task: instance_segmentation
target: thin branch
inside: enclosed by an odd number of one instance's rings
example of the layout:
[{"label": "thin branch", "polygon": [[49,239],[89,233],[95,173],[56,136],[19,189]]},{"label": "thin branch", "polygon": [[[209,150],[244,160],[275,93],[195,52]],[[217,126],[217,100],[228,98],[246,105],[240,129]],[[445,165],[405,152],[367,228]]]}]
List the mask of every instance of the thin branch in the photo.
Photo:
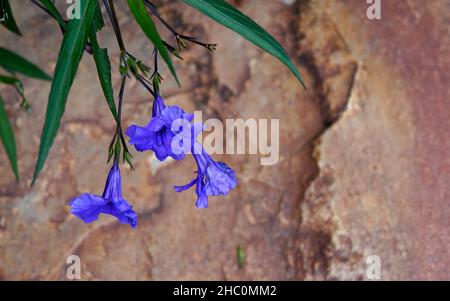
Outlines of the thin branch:
[{"label": "thin branch", "polygon": [[[58,21],[55,17],[47,8],[37,1],[36,0],[32,0],[30,1],[34,4],[55,20]],[[65,30],[61,25],[60,28],[63,34],[65,33]],[[67,23],[67,22],[65,19],[64,21]]]},{"label": "thin branch", "polygon": [[[37,1],[35,0],[29,0],[38,7],[55,20],[58,21],[49,10]],[[93,52],[92,47],[89,41],[87,41],[85,47],[85,51],[92,55]],[[65,34],[65,30],[61,25],[60,27],[61,31],[63,35]],[[67,23],[69,22],[67,20],[63,20]]]},{"label": "thin branch", "polygon": [[41,4],[37,1],[35,0],[31,0],[32,4],[33,3],[37,6],[42,10],[52,17],[53,17],[53,16],[48,9]]},{"label": "thin branch", "polygon": [[118,102],[118,118],[120,122],[122,114],[123,99],[125,87],[126,81],[126,76],[123,76],[122,79],[119,93]]},{"label": "thin branch", "polygon": [[156,95],[152,88],[151,89],[150,85],[147,80],[140,75],[139,74],[136,78],[147,91],[154,97],[156,97]]},{"label": "thin branch", "polygon": [[123,100],[126,82],[126,76],[123,76],[122,79],[119,93],[118,102],[118,119],[119,121],[117,127],[117,133],[120,139],[125,152],[129,152],[127,146],[123,133],[121,121],[122,115]]},{"label": "thin branch", "polygon": [[155,73],[159,73],[158,62],[158,51],[155,46],[153,53],[154,51],[154,71]]},{"label": "thin branch", "polygon": [[186,47],[186,45],[179,40],[185,40],[190,42],[201,46],[206,48],[211,51],[215,51],[217,44],[213,44],[205,43],[199,41],[195,38],[183,35],[178,33],[159,13],[156,6],[153,4],[148,0],[144,0],[144,3],[155,17],[169,30],[176,39],[180,51],[182,47]]},{"label": "thin branch", "polygon": [[169,24],[164,20],[158,12],[156,6],[149,1],[148,0],[144,0],[145,5],[149,8],[153,15],[155,15],[158,20],[175,36],[179,36],[179,35],[175,29]]},{"label": "thin branch", "polygon": [[122,37],[119,24],[117,18],[115,11],[114,5],[112,0],[103,0],[104,5],[107,11],[114,30],[120,50],[123,52],[127,51],[125,49],[125,48]]}]

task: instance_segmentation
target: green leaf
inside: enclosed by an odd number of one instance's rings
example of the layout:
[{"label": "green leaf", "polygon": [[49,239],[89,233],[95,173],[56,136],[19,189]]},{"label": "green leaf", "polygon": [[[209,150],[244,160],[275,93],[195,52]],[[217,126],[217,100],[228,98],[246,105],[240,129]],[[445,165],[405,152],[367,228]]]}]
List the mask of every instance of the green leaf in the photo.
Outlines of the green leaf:
[{"label": "green leaf", "polygon": [[18,79],[14,77],[10,76],[0,75],[0,83],[3,83],[9,85],[14,86],[14,87],[20,95],[24,98],[24,90],[22,82]]},{"label": "green leaf", "polygon": [[41,137],[41,141],[38,158],[35,169],[32,184],[33,185],[37,178],[43,166],[58,130],[62,116],[63,116],[69,92],[74,80],[81,59],[84,52],[84,49],[92,23],[97,1],[93,0],[80,0],[80,19],[74,19],[69,22],[59,53],[54,76],[47,106],[45,122]]},{"label": "green leaf", "polygon": [[254,21],[237,9],[223,0],[183,0],[189,5],[193,7],[212,19],[239,34],[243,37],[277,58],[287,66],[305,88],[306,89],[304,82],[297,69],[282,46],[266,31]]},{"label": "green leaf", "polygon": [[134,16],[136,21],[139,25],[143,31],[152,42],[156,48],[167,65],[170,71],[174,77],[179,86],[180,84],[176,72],[166,48],[159,34],[153,21],[149,15],[145,7],[143,0],[128,0],[128,4],[130,9]]},{"label": "green leaf", "polygon": [[54,18],[58,23],[63,31],[65,31],[67,27],[67,24],[55,6],[52,1],[48,0],[39,0],[43,6],[47,8],[48,11]]},{"label": "green leaf", "polygon": [[242,245],[237,245],[236,249],[236,253],[238,266],[240,269],[243,268],[243,267],[245,263],[245,251]]},{"label": "green leaf", "polygon": [[19,55],[11,51],[4,48],[0,47],[0,66],[6,69],[6,70],[20,73],[24,75],[38,79],[47,80],[51,80],[51,77],[48,75],[38,67],[26,59]]},{"label": "green leaf", "polygon": [[5,110],[3,100],[0,95],[0,136],[9,160],[17,181],[19,181],[19,177],[17,160],[16,149],[16,145],[13,130],[11,125],[7,114]]},{"label": "green leaf", "polygon": [[113,116],[117,123],[119,123],[118,115],[117,110],[115,105],[113,89],[111,79],[111,66],[108,54],[107,49],[100,47],[97,40],[97,34],[104,26],[104,24],[99,5],[97,2],[94,18],[89,36],[90,41],[92,47],[94,60],[97,68],[98,75],[105,98]]},{"label": "green leaf", "polygon": [[1,75],[0,76],[0,82],[9,85],[16,85],[21,82],[17,79],[17,78],[9,76]]},{"label": "green leaf", "polygon": [[5,18],[3,19],[5,20],[0,23],[6,27],[6,28],[20,36],[22,35],[19,29],[13,16],[11,8],[8,0],[0,0],[0,11],[3,7],[3,15],[1,10],[0,12],[0,19]]}]

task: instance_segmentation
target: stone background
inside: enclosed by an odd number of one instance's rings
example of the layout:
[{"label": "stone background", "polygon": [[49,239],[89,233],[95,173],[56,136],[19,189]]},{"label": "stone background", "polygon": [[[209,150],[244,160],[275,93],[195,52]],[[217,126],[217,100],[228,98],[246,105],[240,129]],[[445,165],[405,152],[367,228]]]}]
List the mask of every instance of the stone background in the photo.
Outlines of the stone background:
[{"label": "stone background", "polygon": [[[16,185],[4,152],[0,150],[0,279],[65,279],[65,259],[70,254],[79,254],[82,264],[82,279],[225,280],[282,280],[365,279],[367,256],[374,254],[381,258],[382,279],[450,279],[450,138],[450,93],[448,88],[450,63],[449,16],[450,1],[382,0],[383,20],[370,22],[366,17],[367,4],[361,0],[311,1],[236,0],[232,3],[258,21],[283,44],[304,76],[310,90],[305,93],[290,72],[277,61],[226,29],[210,21],[179,1],[159,1],[160,11],[182,32],[220,45],[213,56],[201,48],[191,47],[184,53],[185,61],[175,63],[183,85],[179,89],[166,73],[163,91],[168,103],[176,103],[188,110],[201,109],[205,118],[280,118],[280,162],[273,166],[259,166],[259,156],[238,155],[218,156],[236,170],[240,184],[228,197],[211,199],[209,210],[196,210],[194,191],[176,194],[171,186],[186,183],[196,166],[191,159],[159,166],[148,154],[135,154],[136,171],[123,170],[124,192],[139,214],[139,226],[136,232],[107,216],[88,226],[69,214],[67,203],[73,197],[83,192],[101,193],[106,175],[106,149],[114,129],[114,123],[105,104],[91,57],[85,54],[72,90],[60,130],[44,170],[35,186],[29,187],[36,158],[50,84],[24,78],[26,93],[33,105],[33,114],[27,114],[20,109],[18,97],[13,90],[1,86],[0,90],[13,123],[17,141],[22,182]],[[12,2],[23,36],[20,40],[5,30],[0,31],[0,44],[24,55],[52,74],[62,36],[56,24],[27,1]],[[123,124],[145,124],[150,113],[150,98],[140,86],[131,80],[127,86]],[[152,46],[137,28],[127,9],[125,1],[118,1],[119,16],[124,38],[130,51],[140,58],[151,60]],[[109,27],[101,33],[101,43],[108,48],[116,72],[118,52],[114,36]],[[239,243],[245,249],[245,266],[239,270],[236,260],[236,247]],[[114,73],[114,86],[119,87],[119,77]]]}]

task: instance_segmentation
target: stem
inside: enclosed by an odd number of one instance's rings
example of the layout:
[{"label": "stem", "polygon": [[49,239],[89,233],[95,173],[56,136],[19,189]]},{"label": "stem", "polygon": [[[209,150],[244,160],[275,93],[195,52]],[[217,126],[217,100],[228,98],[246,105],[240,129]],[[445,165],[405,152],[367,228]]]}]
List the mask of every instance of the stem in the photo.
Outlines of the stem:
[{"label": "stem", "polygon": [[122,113],[123,99],[125,87],[126,81],[126,76],[123,76],[120,88],[118,102],[118,119],[119,121],[118,126],[118,130],[122,131],[121,130],[121,121]]},{"label": "stem", "polygon": [[[37,1],[35,0],[29,0],[38,7],[55,20],[58,21],[49,10]],[[87,41],[85,47],[85,51],[92,55],[93,52],[92,47],[89,41]],[[65,34],[65,30],[64,28],[60,26],[61,31],[63,35]],[[67,20],[63,20],[66,22],[67,24]]]},{"label": "stem", "polygon": [[[215,50],[216,44],[212,44],[204,43],[199,41],[194,38],[180,34],[166,21],[162,17],[159,13],[156,6],[153,4],[148,0],[144,0],[144,4],[148,7],[151,12],[172,34],[176,38],[178,43],[179,43],[179,39],[188,41],[206,48],[210,50]],[[182,43],[183,47],[186,47],[183,45]]]},{"label": "stem", "polygon": [[144,0],[145,5],[149,8],[153,15],[157,16],[156,17],[175,37],[180,36],[177,32],[168,22],[164,20],[158,12],[156,6],[149,1],[148,0]]},{"label": "stem", "polygon": [[159,73],[158,62],[158,51],[155,46],[154,51],[154,71],[155,73]]},{"label": "stem", "polygon": [[140,74],[139,76],[138,74],[137,79],[146,90],[154,97],[156,97],[156,96],[155,92],[151,89],[150,85],[147,83],[146,79],[144,79]]},{"label": "stem", "polygon": [[[37,1],[36,0],[32,0],[30,1],[34,4],[55,20],[58,21],[55,17],[47,8]],[[65,30],[61,25],[60,28],[63,34],[65,33]]]},{"label": "stem", "polygon": [[107,11],[113,27],[119,47],[122,52],[126,52],[122,37],[119,24],[117,18],[115,11],[114,5],[112,0],[103,0],[104,5]]},{"label": "stem", "polygon": [[125,88],[126,80],[126,76],[123,76],[120,88],[118,102],[118,119],[119,121],[117,125],[117,135],[118,135],[120,139],[125,152],[129,152],[127,146],[125,139],[123,135],[122,127],[121,122],[122,113],[123,99]]},{"label": "stem", "polygon": [[153,53],[154,53],[154,71],[152,76],[151,77],[153,85],[154,90],[157,95],[160,94],[160,85],[162,78],[159,72],[158,63],[158,52],[155,46]]},{"label": "stem", "polygon": [[31,0],[31,2],[35,4],[37,6],[42,10],[52,17],[54,16],[48,11],[46,7],[45,7],[35,0]]},{"label": "stem", "polygon": [[199,41],[195,38],[187,36],[181,35],[180,34],[179,38],[190,42],[201,46],[206,48],[211,51],[215,50],[217,45],[218,44],[214,44],[204,43]]}]

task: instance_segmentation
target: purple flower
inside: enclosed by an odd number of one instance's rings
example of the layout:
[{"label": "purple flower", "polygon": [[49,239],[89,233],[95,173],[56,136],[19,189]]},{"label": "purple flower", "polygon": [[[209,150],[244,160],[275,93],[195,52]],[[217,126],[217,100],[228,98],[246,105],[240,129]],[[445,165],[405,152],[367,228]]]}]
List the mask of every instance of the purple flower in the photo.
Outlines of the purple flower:
[{"label": "purple flower", "polygon": [[189,183],[183,186],[176,186],[174,187],[177,192],[181,192],[188,189],[196,183],[196,193],[198,198],[195,205],[199,208],[208,208],[208,196],[227,195],[229,191],[237,185],[237,179],[233,170],[224,163],[214,161],[209,154],[206,153],[202,146],[198,143],[194,142],[193,150],[192,153],[198,167],[196,178]]},{"label": "purple flower", "polygon": [[160,161],[164,160],[169,156],[177,160],[183,159],[186,153],[192,153],[198,167],[197,176],[189,183],[183,186],[176,186],[174,187],[177,192],[181,192],[188,189],[196,183],[196,193],[198,198],[195,205],[199,208],[208,208],[208,196],[228,195],[226,194],[237,185],[237,179],[233,170],[224,163],[214,161],[211,157],[195,139],[198,134],[202,132],[204,126],[200,123],[191,124],[194,115],[185,112],[177,106],[170,106],[166,107],[161,96],[157,95],[154,101],[152,113],[152,118],[148,124],[144,127],[133,125],[126,130],[126,134],[130,137],[130,144],[133,144],[138,151],[152,150]]},{"label": "purple flower", "polygon": [[182,109],[177,106],[170,106],[166,107],[161,96],[157,95],[154,101],[152,113],[152,118],[148,124],[144,127],[133,125],[127,128],[126,135],[130,137],[130,141],[129,142],[135,146],[136,150],[142,152],[148,150],[154,151],[158,160],[163,161],[169,156],[177,160],[183,159],[185,154],[184,152],[177,152],[172,149],[172,141],[174,137],[182,131],[182,126],[175,130],[172,127],[175,121],[184,120],[189,124],[193,119],[193,114],[185,113]]},{"label": "purple flower", "polygon": [[155,98],[153,103],[152,112],[152,117],[155,117],[160,115],[162,111],[166,106],[162,97],[158,94]]},{"label": "purple flower", "polygon": [[115,160],[113,165],[109,172],[102,196],[86,193],[83,194],[71,200],[69,204],[71,207],[71,213],[78,217],[86,223],[90,223],[98,219],[98,216],[102,213],[111,215],[115,217],[123,224],[130,224],[132,228],[136,228],[137,224],[137,214],[132,210],[132,206],[122,197],[121,182],[120,170],[117,161]]}]

